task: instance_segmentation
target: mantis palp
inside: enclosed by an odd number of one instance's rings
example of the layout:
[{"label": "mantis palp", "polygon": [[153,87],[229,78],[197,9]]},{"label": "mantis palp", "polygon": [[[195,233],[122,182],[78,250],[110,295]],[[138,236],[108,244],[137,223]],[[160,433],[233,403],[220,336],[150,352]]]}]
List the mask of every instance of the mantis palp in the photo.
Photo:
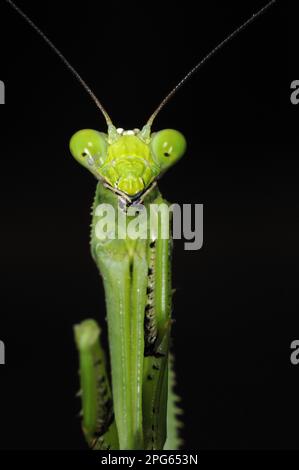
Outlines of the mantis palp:
[{"label": "mantis palp", "polygon": [[[171,274],[171,237],[162,237],[162,225],[169,222],[160,207],[167,205],[157,188],[157,179],[184,155],[187,143],[180,132],[170,129],[155,132],[151,131],[154,120],[159,112],[188,79],[220,49],[277,1],[271,1],[219,44],[190,71],[161,102],[141,130],[137,129],[126,131],[115,127],[105,109],[78,73],[52,43],[26,15],[10,0],[6,0],[38,33],[57,54],[80,82],[102,112],[107,124],[107,133],[89,129],[79,131],[70,140],[70,150],[75,159],[92,173],[98,181],[93,207],[91,238],[91,254],[103,278],[106,298],[111,377],[107,370],[105,355],[100,342],[100,328],[95,320],[86,320],[75,326],[75,337],[79,354],[81,391],[83,411],[82,426],[88,444],[95,449],[174,449],[180,445],[178,431],[179,424],[175,417],[177,412],[172,386],[174,381],[170,361],[170,342],[172,299]],[[126,216],[125,228],[139,217],[139,212],[145,212],[146,236],[141,238],[120,234],[119,224],[114,238],[107,231],[104,237],[98,237],[97,229],[103,214],[97,209],[103,205],[113,208],[118,217]],[[158,208],[155,227],[149,217],[152,205]],[[130,213],[130,209],[136,209],[136,213]]]}]

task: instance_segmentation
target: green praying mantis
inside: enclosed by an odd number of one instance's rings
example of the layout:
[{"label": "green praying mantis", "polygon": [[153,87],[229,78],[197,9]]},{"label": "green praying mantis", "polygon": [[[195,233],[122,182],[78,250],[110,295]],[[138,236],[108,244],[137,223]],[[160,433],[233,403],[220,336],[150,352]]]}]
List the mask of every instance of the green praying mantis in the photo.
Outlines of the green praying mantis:
[{"label": "green praying mantis", "polygon": [[[126,131],[115,127],[107,112],[78,73],[52,43],[14,2],[6,0],[38,33],[56,53],[88,92],[104,116],[107,126],[107,133],[86,129],[79,131],[71,138],[70,149],[74,158],[94,175],[98,182],[92,212],[91,239],[91,254],[102,276],[106,297],[110,366],[108,371],[107,360],[100,341],[101,329],[97,322],[90,318],[74,327],[75,339],[79,355],[80,391],[82,402],[82,428],[88,444],[93,449],[119,449],[123,450],[154,449],[177,449],[180,445],[177,399],[173,391],[174,377],[170,344],[172,302],[171,263],[172,242],[171,237],[162,237],[162,225],[169,222],[163,212],[158,210],[155,226],[149,216],[151,205],[159,207],[168,203],[161,197],[156,181],[185,154],[186,140],[180,132],[170,129],[152,132],[152,125],[159,112],[185,82],[221,48],[276,2],[271,1],[225,39],[191,70],[161,102],[142,129]],[[140,238],[121,233],[119,225],[113,238],[107,230],[100,238],[97,231],[102,215],[98,208],[104,205],[114,209],[119,216],[126,215],[125,228],[144,211],[147,223],[146,236]]]}]

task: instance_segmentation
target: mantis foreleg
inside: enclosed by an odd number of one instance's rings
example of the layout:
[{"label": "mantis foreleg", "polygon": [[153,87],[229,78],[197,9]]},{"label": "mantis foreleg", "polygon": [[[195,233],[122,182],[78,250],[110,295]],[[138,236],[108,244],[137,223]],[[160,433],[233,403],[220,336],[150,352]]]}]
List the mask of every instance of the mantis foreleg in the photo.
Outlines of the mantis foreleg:
[{"label": "mantis foreleg", "polygon": [[[114,410],[121,449],[143,449],[142,410],[142,381],[144,338],[143,326],[144,320],[144,304],[147,269],[145,255],[145,243],[138,243],[134,240],[106,239],[99,241],[96,232],[96,225],[99,218],[94,211],[92,238],[92,249],[93,255],[102,275],[105,289],[107,310],[108,329],[111,363]],[[109,190],[98,184],[95,205],[106,203],[118,210],[118,197]]]},{"label": "mantis foreleg", "polygon": [[[171,322],[171,266],[170,261],[171,257],[172,241],[170,237],[170,229],[168,238],[163,238],[162,234],[163,232],[162,228],[163,224],[169,224],[169,216],[167,212],[158,210],[157,217],[157,232],[155,240],[149,242],[148,249],[148,254],[149,264],[152,276],[150,288],[149,310],[154,318],[156,328],[155,339],[151,349],[147,352],[144,362],[143,403],[144,431],[146,449],[163,449],[166,438],[167,430],[167,406],[168,372],[169,341]],[[155,202],[159,210],[166,203],[159,195]]]},{"label": "mantis foreleg", "polygon": [[100,329],[97,323],[93,319],[88,319],[75,326],[74,329],[76,344],[79,352],[79,358],[80,392],[82,403],[82,428],[87,441],[90,447],[95,447],[103,449],[118,449],[118,441],[116,428],[114,420],[111,390],[106,368],[106,361],[104,353],[100,343]]}]

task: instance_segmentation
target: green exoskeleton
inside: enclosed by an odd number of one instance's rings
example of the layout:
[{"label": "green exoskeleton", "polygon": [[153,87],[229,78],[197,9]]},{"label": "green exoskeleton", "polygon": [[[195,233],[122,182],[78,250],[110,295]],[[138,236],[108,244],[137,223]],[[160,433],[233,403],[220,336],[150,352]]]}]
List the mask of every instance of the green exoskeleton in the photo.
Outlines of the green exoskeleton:
[{"label": "green exoskeleton", "polygon": [[[171,262],[172,241],[170,236],[163,236],[163,226],[170,223],[164,211],[159,209],[167,204],[158,190],[157,179],[184,155],[186,148],[186,140],[180,132],[170,129],[152,132],[152,125],[157,114],[182,85],[213,55],[274,3],[273,0],[238,28],[216,47],[188,73],[160,104],[141,130],[137,129],[126,131],[115,127],[105,109],[80,76],[51,42],[25,14],[10,0],[6,0],[42,37],[58,55],[88,92],[104,116],[107,126],[107,133],[88,129],[79,131],[70,140],[70,150],[75,159],[93,174],[98,181],[93,205],[91,235],[91,254],[103,278],[106,298],[110,364],[108,371],[106,358],[100,342],[100,328],[96,321],[89,319],[75,326],[75,339],[79,354],[83,431],[90,448],[97,449],[174,449],[180,445],[178,430],[180,424],[176,418],[178,412],[176,404],[177,399],[173,392],[174,374],[171,366],[170,343],[172,303]],[[98,233],[103,215],[102,206],[112,208],[117,217],[113,237],[109,231]],[[131,223],[144,227],[142,238],[134,236],[127,229]],[[151,207],[155,207],[156,219],[150,218]],[[122,226],[118,223],[120,218],[125,221]]]},{"label": "green exoskeleton", "polygon": [[[165,212],[157,210],[157,227],[151,227],[150,206],[165,204],[155,182],[159,175],[178,160],[184,153],[186,146],[185,139],[179,132],[167,129],[151,135],[149,123],[141,130],[128,131],[118,130],[109,124],[107,135],[93,130],[81,130],[73,136],[70,143],[71,152],[77,160],[97,177],[98,183],[93,208],[91,247],[92,255],[102,275],[105,288],[111,365],[114,413],[120,449],[163,449],[166,437],[169,341],[171,325],[171,239],[160,237]],[[128,217],[127,225],[139,216],[139,211],[144,209],[148,230],[147,236],[143,238],[133,238],[128,234],[121,239],[118,231],[115,238],[109,238],[109,233],[101,238],[97,236],[97,224],[101,217],[98,210],[104,204],[115,209],[116,214],[134,207],[138,208],[138,215]],[[82,381],[83,393],[91,393]],[[86,433],[90,435],[91,429],[85,426]],[[81,357],[83,348],[79,348]],[[97,430],[93,423],[95,435]],[[111,442],[104,443],[111,446]]]}]

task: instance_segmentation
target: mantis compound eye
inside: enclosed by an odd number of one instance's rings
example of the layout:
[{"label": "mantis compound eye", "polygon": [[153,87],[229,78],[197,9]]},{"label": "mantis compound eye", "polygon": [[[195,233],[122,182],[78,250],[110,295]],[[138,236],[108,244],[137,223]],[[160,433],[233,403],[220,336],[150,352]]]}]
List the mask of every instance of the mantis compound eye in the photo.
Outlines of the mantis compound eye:
[{"label": "mantis compound eye", "polygon": [[153,135],[151,143],[152,152],[153,152],[160,165],[162,170],[167,169],[175,163],[182,157],[185,152],[186,148],[186,141],[183,135],[179,132],[175,130],[171,129],[167,129],[160,131]]},{"label": "mantis compound eye", "polygon": [[70,150],[75,159],[82,165],[88,169],[93,173],[97,175],[97,171],[103,164],[106,158],[107,152],[107,137],[104,133],[89,129],[85,129],[77,132],[73,135],[70,141]]}]

